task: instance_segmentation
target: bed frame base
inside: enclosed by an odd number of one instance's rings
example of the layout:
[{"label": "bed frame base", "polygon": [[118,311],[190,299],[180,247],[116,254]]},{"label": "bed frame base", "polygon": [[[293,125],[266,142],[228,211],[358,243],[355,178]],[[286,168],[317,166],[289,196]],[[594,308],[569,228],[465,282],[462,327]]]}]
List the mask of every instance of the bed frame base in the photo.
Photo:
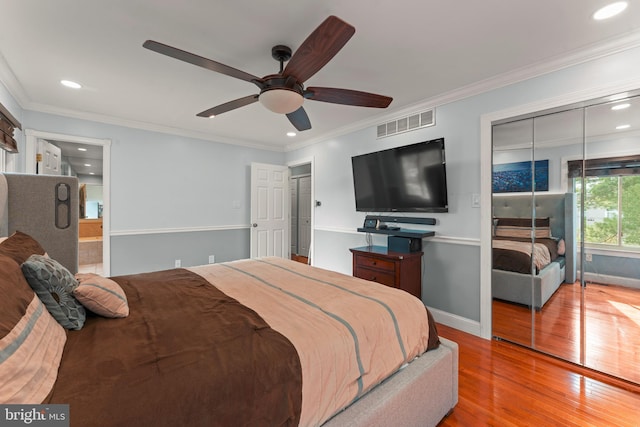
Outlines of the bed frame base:
[{"label": "bed frame base", "polygon": [[541,309],[565,280],[565,267],[558,262],[553,262],[543,269],[538,275],[534,276],[518,273],[493,269],[492,272],[492,297],[509,302],[521,304],[529,307],[533,306],[537,312]]},{"label": "bed frame base", "polygon": [[452,411],[458,400],[458,344],[440,336],[441,343],[438,349],[429,351],[380,384],[350,406],[325,423],[323,427],[364,427],[400,425],[404,427],[422,427],[435,426]]}]

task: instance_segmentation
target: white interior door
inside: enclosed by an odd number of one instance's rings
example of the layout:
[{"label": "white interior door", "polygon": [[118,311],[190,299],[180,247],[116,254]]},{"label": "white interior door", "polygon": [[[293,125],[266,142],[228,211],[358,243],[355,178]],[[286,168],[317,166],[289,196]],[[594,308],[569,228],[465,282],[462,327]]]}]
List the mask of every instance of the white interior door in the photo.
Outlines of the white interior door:
[{"label": "white interior door", "polygon": [[43,139],[38,139],[37,148],[37,157],[36,155],[37,165],[36,170],[38,174],[49,175],[61,175],[61,149],[54,145]]},{"label": "white interior door", "polygon": [[251,258],[270,256],[289,258],[289,215],[288,166],[251,163],[251,239],[250,246]]}]

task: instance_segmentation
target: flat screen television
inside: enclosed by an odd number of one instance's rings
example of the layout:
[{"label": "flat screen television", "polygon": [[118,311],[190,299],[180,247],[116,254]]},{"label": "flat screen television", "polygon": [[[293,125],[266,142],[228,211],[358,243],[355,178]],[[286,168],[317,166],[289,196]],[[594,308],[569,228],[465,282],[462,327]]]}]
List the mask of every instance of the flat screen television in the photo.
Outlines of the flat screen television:
[{"label": "flat screen television", "polygon": [[356,211],[373,212],[448,212],[448,205],[444,137],[418,143],[352,157],[352,164],[356,207]]}]

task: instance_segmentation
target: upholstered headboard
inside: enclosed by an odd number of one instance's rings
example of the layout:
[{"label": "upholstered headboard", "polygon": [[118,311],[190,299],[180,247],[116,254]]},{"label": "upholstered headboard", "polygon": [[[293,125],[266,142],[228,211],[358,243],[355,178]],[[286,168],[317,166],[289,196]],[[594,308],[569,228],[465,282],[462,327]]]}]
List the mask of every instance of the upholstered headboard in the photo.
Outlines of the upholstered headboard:
[{"label": "upholstered headboard", "polygon": [[49,255],[75,274],[78,269],[78,219],[79,215],[78,202],[79,195],[77,178],[64,176],[31,175],[17,174],[0,174],[0,236],[8,236],[17,230],[28,234],[38,241]]},{"label": "upholstered headboard", "polygon": [[[566,265],[565,276],[567,283],[573,283],[576,279],[576,229],[575,224],[576,200],[575,193],[568,193],[564,194],[535,194],[535,217],[540,218],[549,217],[552,236],[564,239],[566,248],[565,261]],[[532,195],[518,195],[496,194],[493,197],[493,217],[532,218]]]}]

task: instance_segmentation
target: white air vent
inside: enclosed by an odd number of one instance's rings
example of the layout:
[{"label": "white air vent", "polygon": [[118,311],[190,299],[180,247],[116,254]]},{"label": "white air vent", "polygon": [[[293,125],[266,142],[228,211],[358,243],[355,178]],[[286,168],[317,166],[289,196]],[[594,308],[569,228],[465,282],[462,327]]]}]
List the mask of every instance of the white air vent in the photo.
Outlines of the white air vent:
[{"label": "white air vent", "polygon": [[395,121],[391,122],[388,122],[387,125],[386,133],[389,134],[397,133],[397,122]]},{"label": "white air vent", "polygon": [[435,124],[435,113],[434,109],[421,112],[379,125],[377,127],[377,138],[381,138],[417,129],[436,125]]},{"label": "white air vent", "polygon": [[404,118],[397,120],[397,132],[404,132],[408,130],[408,118]]}]

